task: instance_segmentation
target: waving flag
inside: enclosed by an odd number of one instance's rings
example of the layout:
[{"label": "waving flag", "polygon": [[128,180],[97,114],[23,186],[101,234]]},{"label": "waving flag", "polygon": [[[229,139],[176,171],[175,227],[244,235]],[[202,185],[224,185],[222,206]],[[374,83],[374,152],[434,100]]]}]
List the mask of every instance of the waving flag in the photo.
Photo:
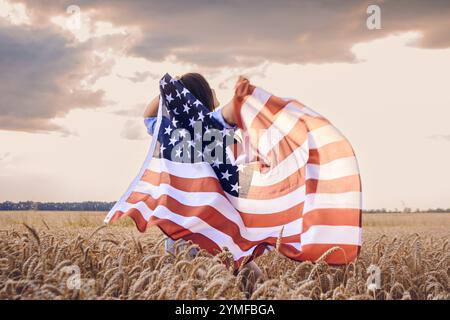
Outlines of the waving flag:
[{"label": "waving flag", "polygon": [[225,247],[232,253],[237,267],[247,255],[253,258],[263,253],[266,248],[274,247],[281,233],[279,250],[283,255],[296,260],[316,260],[326,251],[337,246],[341,248],[327,256],[326,261],[333,264],[350,263],[358,255],[361,243],[361,185],[357,162],[350,144],[341,133],[324,118],[299,102],[274,96],[260,88],[252,86],[247,80],[239,82],[234,98],[234,105],[240,136],[225,128],[212,116],[208,109],[179,82],[167,74],[160,81],[160,104],[158,118],[149,152],[141,170],[126,192],[107,215],[105,222],[111,222],[123,216],[132,217],[141,233],[150,225],[156,225],[172,239],[190,240],[213,254]]}]

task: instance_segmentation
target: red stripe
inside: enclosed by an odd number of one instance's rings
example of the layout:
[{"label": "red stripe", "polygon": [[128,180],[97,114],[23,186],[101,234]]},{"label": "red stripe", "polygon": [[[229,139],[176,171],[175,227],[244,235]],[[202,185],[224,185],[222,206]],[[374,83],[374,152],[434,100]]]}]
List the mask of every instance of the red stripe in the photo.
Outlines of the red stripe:
[{"label": "red stripe", "polygon": [[[150,183],[155,186],[158,186],[162,183],[168,184],[177,189],[186,192],[216,192],[224,196],[226,202],[227,201],[223,190],[219,182],[216,178],[209,177],[205,178],[183,178],[164,172],[158,173],[150,170],[146,170],[141,180]],[[250,227],[268,227],[286,224],[300,218],[303,208],[303,203],[300,203],[288,209],[264,215],[244,212],[237,210],[240,214],[245,226]]]},{"label": "red stripe", "polygon": [[[238,225],[224,216],[214,208],[210,206],[200,206],[198,207],[185,205],[168,195],[162,195],[157,199],[155,199],[149,195],[136,192],[133,192],[127,200],[128,203],[135,204],[139,202],[144,202],[150,210],[154,211],[157,206],[164,206],[171,211],[179,215],[186,217],[196,217],[202,220],[213,228],[231,237],[236,245],[239,246],[242,251],[248,250],[261,242],[276,243],[277,237],[268,237],[259,241],[252,241],[242,237],[240,230]],[[282,238],[287,242],[293,242],[298,241],[300,235],[300,231],[298,234]]]},{"label": "red stripe", "polygon": [[361,209],[334,208],[330,209],[326,209],[319,209],[313,210],[303,215],[303,226],[302,233],[306,232],[309,228],[316,225],[339,226],[352,226],[359,227],[360,223]]},{"label": "red stripe", "polygon": [[[127,212],[117,211],[116,212],[111,220],[111,223],[122,217],[127,216],[133,219],[139,231],[143,232],[150,226],[158,226],[163,233],[174,240],[182,239],[186,241],[191,241],[196,244],[201,248],[214,255],[222,251],[219,245],[207,237],[199,233],[192,233],[190,230],[186,229],[170,220],[166,219],[162,219],[152,216],[148,222],[144,218],[140,212],[136,209],[131,209]],[[248,262],[255,258],[263,253],[266,246],[265,244],[257,244],[255,247],[251,258],[246,261]],[[237,269],[246,257],[244,256],[234,262],[234,268]]]}]

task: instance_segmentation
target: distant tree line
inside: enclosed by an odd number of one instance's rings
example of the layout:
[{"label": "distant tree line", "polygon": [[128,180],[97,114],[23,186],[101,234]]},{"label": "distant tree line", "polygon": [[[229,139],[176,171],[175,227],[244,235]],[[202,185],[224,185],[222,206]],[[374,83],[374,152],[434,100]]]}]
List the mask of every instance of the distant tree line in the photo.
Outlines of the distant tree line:
[{"label": "distant tree line", "polygon": [[30,201],[16,202],[7,201],[0,203],[0,211],[19,211],[30,210],[53,211],[108,211],[114,206],[115,202],[86,201],[84,202],[36,202]]},{"label": "distant tree line", "polygon": [[[83,202],[38,202],[28,201],[16,202],[6,201],[1,203],[0,204],[0,211],[19,211],[30,210],[53,211],[109,211],[116,202],[85,201]],[[387,209],[383,208],[381,209],[376,209],[364,210],[365,213],[424,213],[428,212],[445,213],[450,213],[450,208],[445,209],[443,208],[417,209],[406,208],[400,209]]]}]

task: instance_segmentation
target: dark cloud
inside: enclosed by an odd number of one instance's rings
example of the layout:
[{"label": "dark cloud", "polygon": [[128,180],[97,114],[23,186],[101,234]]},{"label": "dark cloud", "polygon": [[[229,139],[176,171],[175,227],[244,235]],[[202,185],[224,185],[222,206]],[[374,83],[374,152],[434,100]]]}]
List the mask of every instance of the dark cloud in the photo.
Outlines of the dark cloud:
[{"label": "dark cloud", "polygon": [[92,64],[89,44],[74,44],[51,27],[14,26],[2,24],[0,29],[0,129],[34,132],[44,132],[57,131],[68,133],[63,128],[51,122],[53,118],[64,115],[72,109],[98,107],[102,105],[103,92],[90,90],[82,87],[79,82],[92,73]]},{"label": "dark cloud", "polygon": [[[120,1],[81,0],[76,2],[83,11],[93,13],[96,19],[110,21],[117,25],[140,27],[143,35],[131,49],[129,53],[156,61],[171,55],[184,62],[195,63],[202,67],[239,66],[254,65],[266,60],[284,63],[316,63],[355,60],[349,48],[355,43],[370,40],[401,31],[421,31],[425,35],[419,45],[432,48],[450,47],[449,19],[450,11],[450,1],[446,0],[387,0],[383,1],[371,0],[329,0],[325,1],[311,0],[300,1],[296,0],[273,1],[269,0],[212,0],[180,0],[150,1],[146,0]],[[61,1],[28,0],[27,5],[39,21],[52,14],[63,14],[72,1]],[[371,30],[366,29],[367,9],[368,4],[379,4],[381,8],[382,30]]]}]

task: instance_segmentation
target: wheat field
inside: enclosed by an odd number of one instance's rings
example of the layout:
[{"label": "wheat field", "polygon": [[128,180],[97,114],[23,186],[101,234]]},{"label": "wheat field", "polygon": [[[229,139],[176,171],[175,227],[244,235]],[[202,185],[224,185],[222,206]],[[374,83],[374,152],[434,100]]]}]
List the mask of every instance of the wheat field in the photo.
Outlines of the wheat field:
[{"label": "wheat field", "polygon": [[326,255],[314,263],[292,261],[282,256],[275,250],[257,258],[256,262],[263,272],[263,278],[255,282],[252,274],[245,268],[234,272],[226,267],[223,262],[230,258],[227,250],[214,256],[200,250],[195,257],[189,258],[189,251],[196,245],[177,249],[173,255],[164,252],[164,235],[155,227],[142,234],[136,230],[131,220],[123,219],[108,227],[101,226],[105,213],[81,212],[0,212],[0,299],[382,299],[450,299],[450,272],[449,265],[450,215],[430,213],[424,214],[365,214],[363,218],[363,245],[360,256],[356,262],[346,266],[329,266],[323,261]]}]

